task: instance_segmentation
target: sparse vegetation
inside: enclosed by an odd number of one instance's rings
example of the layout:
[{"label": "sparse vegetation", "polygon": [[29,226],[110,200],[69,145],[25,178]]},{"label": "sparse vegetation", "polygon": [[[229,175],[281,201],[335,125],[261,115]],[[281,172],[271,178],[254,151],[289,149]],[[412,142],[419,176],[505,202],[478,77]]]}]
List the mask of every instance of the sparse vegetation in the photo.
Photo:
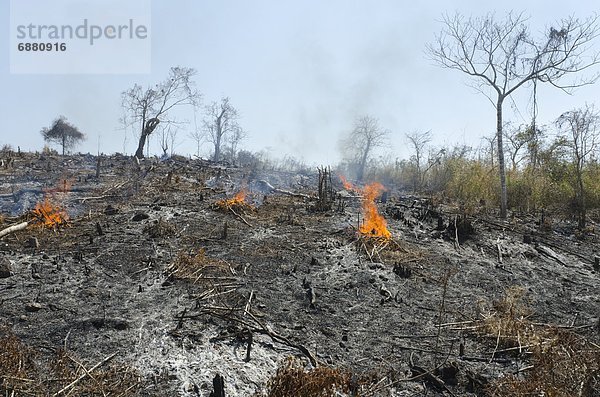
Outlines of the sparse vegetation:
[{"label": "sparse vegetation", "polygon": [[25,344],[8,327],[1,327],[0,332],[0,394],[8,396],[33,396],[64,395],[114,396],[131,397],[139,395],[143,387],[140,375],[134,370],[124,365],[109,363],[114,355],[97,363],[84,363],[71,352],[59,347],[49,359],[47,355]]},{"label": "sparse vegetation", "polygon": [[493,311],[485,315],[481,329],[488,337],[496,337],[496,349],[525,356],[524,368],[517,375],[509,374],[500,377],[489,385],[488,394],[493,397],[522,397],[536,395],[563,397],[579,396],[592,397],[600,385],[600,346],[569,329],[562,329],[547,325],[534,324],[529,318],[532,313],[530,306],[525,301],[525,288],[513,287],[508,289],[505,296],[493,304]]},{"label": "sparse vegetation", "polygon": [[266,392],[259,395],[261,397],[331,397],[338,396],[338,392],[348,393],[358,385],[352,385],[352,377],[351,373],[340,369],[325,367],[319,367],[307,370],[301,362],[294,358],[287,358],[279,367],[276,373],[267,383]]}]

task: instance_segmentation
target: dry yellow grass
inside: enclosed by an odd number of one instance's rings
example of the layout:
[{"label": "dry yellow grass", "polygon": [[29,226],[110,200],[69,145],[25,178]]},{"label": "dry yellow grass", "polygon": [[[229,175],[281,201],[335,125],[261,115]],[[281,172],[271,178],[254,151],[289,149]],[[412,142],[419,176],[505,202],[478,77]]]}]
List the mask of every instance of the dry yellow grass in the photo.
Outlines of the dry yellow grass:
[{"label": "dry yellow grass", "polygon": [[519,373],[502,376],[488,386],[488,395],[492,397],[514,397],[537,396],[560,397],[600,397],[600,347],[571,330],[535,324],[528,320],[531,311],[526,303],[525,290],[519,287],[508,288],[505,296],[493,304],[493,311],[485,316],[479,329],[487,336],[496,338],[496,344],[505,348],[518,347],[514,352],[527,352],[527,368]]},{"label": "dry yellow grass", "polygon": [[344,370],[327,367],[322,367],[306,370],[299,360],[292,358],[288,358],[279,367],[276,373],[268,382],[265,393],[260,395],[264,397],[332,397],[338,395],[336,392],[350,393],[352,386],[352,377],[350,373]]}]

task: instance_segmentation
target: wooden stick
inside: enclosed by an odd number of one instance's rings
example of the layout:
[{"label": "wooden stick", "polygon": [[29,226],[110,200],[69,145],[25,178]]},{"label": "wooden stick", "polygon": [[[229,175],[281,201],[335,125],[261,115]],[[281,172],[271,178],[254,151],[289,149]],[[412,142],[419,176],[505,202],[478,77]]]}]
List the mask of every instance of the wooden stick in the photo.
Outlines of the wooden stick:
[{"label": "wooden stick", "polygon": [[249,312],[252,299],[254,294],[254,290],[252,290],[250,294],[249,298],[246,304],[243,315],[245,316],[248,312]]},{"label": "wooden stick", "polygon": [[245,220],[240,214],[236,213],[234,209],[230,207],[229,206],[230,211],[235,215],[247,225],[251,227],[253,226]]},{"label": "wooden stick", "polygon": [[283,336],[278,334],[264,324],[259,320],[250,312],[248,312],[252,319],[261,327],[261,331],[265,333],[273,340],[278,342],[283,343],[289,346],[297,349],[303,353],[310,361],[314,368],[318,368],[318,363],[316,359],[313,355],[307,348],[300,344],[294,343],[287,338]]},{"label": "wooden stick", "polygon": [[30,224],[26,221],[6,228],[0,231],[0,238],[10,233],[18,231],[23,230]]},{"label": "wooden stick", "polygon": [[95,365],[88,371],[75,380],[53,395],[53,397],[56,397],[62,394],[68,390],[72,388],[78,383],[86,377],[88,376],[88,373],[90,373],[99,367],[105,364],[117,355],[117,353],[116,352],[111,355],[107,357]]},{"label": "wooden stick", "polygon": [[455,215],[455,225],[454,223],[455,229],[455,249],[459,249],[460,247],[458,233],[458,225],[457,223],[458,215]]}]

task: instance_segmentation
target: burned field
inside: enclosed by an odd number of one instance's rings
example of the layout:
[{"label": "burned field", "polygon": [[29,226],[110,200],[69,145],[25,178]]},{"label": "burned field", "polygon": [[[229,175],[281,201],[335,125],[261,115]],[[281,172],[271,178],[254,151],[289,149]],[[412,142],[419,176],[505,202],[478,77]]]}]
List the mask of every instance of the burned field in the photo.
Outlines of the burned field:
[{"label": "burned field", "polygon": [[0,391],[6,396],[51,395],[162,396],[166,395],[219,396],[222,382],[226,396],[310,396],[343,395],[370,396],[507,396],[516,395],[599,396],[600,382],[600,300],[597,233],[577,234],[572,223],[551,214],[515,216],[504,223],[483,209],[468,212],[452,204],[407,196],[389,187],[383,203],[378,186],[347,187],[326,169],[309,174],[238,168],[176,157],[166,161],[146,160],[139,166],[126,157],[48,156],[23,153],[1,171],[0,200]]}]

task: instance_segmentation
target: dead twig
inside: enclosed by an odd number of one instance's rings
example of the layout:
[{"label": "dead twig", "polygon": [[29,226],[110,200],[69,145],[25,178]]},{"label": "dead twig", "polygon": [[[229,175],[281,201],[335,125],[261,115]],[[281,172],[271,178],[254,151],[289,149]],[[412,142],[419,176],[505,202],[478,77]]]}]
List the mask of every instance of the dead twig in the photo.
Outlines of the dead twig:
[{"label": "dead twig", "polygon": [[237,213],[233,208],[229,207],[229,210],[237,217],[247,225],[251,227],[253,226],[245,220],[243,216]]},{"label": "dead twig", "polygon": [[245,315],[249,313],[251,302],[254,294],[254,290],[252,290],[250,294],[249,298],[246,304],[243,315],[245,316]]},{"label": "dead twig", "polygon": [[314,368],[318,367],[318,363],[316,359],[312,353],[304,346],[300,344],[295,343],[291,341],[287,338],[283,336],[278,334],[269,328],[264,324],[250,312],[248,313],[254,321],[254,322],[260,326],[259,332],[265,333],[275,341],[286,344],[288,346],[295,348],[303,353],[309,360]]}]

